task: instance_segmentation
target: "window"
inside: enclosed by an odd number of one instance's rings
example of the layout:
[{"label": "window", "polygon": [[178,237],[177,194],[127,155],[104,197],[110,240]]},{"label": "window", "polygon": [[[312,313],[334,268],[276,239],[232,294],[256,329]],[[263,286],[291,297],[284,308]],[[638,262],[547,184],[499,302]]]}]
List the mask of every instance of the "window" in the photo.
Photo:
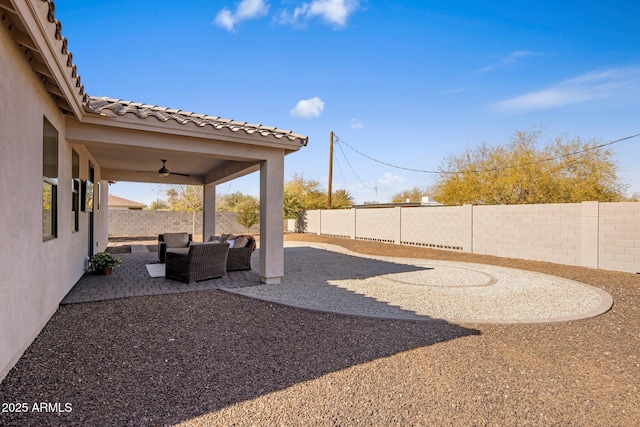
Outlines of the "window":
[{"label": "window", "polygon": [[57,237],[57,197],[58,175],[58,132],[45,117],[44,119],[43,132],[43,171],[42,211],[43,213],[42,220],[43,240],[49,240]]},{"label": "window", "polygon": [[78,153],[72,149],[72,194],[71,206],[72,210],[72,231],[75,232],[79,231],[79,223],[80,201],[80,181],[79,164],[80,162]]}]

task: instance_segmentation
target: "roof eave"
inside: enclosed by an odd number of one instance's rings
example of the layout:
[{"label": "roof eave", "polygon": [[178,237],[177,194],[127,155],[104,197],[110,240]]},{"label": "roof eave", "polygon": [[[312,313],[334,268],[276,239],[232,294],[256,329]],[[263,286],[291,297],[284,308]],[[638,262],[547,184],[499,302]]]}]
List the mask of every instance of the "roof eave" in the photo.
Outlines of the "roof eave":
[{"label": "roof eave", "polygon": [[[107,98],[100,98],[90,97],[84,106],[86,113],[80,121],[89,124],[118,127],[127,129],[148,131],[241,143],[247,143],[281,148],[285,149],[286,154],[297,151],[308,143],[308,137],[291,131],[227,119],[178,111],[172,111],[167,114],[167,109],[160,107]],[[108,101],[108,105],[95,108],[96,103],[103,104]]]},{"label": "roof eave", "polygon": [[72,113],[79,119],[85,114],[83,105],[86,98],[83,86],[72,62],[72,58],[67,47],[67,40],[61,34],[61,25],[54,15],[55,6],[51,0],[42,0],[20,1],[11,0],[14,10],[25,27],[32,45],[28,47],[38,52],[44,58],[44,64],[49,72],[49,77],[55,82],[56,88],[46,88],[55,95],[63,97]]}]

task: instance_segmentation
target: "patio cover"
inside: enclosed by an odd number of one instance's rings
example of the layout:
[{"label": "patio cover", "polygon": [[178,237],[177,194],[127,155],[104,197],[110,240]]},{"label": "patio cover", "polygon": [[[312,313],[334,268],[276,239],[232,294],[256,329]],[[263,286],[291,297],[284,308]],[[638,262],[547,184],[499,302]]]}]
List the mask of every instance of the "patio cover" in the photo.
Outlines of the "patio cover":
[{"label": "patio cover", "polygon": [[[71,143],[85,146],[101,167],[101,180],[200,185],[204,186],[204,237],[215,234],[215,186],[255,171],[260,171],[260,234],[261,238],[260,273],[265,283],[278,283],[283,274],[283,212],[284,156],[298,150],[307,144],[308,137],[277,128],[116,99],[89,97],[85,105],[85,113],[80,120],[70,115],[66,116],[66,139]],[[168,170],[189,176],[178,175],[160,176],[157,171],[162,166],[161,159],[165,159]]]}]

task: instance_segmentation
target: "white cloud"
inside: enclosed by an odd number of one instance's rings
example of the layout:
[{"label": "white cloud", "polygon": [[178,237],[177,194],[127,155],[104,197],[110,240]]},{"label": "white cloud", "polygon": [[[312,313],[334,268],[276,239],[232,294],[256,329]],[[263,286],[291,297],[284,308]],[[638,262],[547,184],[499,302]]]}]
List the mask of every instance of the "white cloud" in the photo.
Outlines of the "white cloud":
[{"label": "white cloud", "polygon": [[394,188],[400,188],[403,183],[406,182],[404,178],[398,175],[387,172],[385,172],[382,177],[377,179],[377,183],[386,187]]},{"label": "white cloud", "polygon": [[589,72],[564,81],[548,88],[528,93],[493,104],[493,108],[500,112],[519,112],[551,108],[618,96],[629,98],[636,96],[640,85],[640,67],[631,67]]},{"label": "white cloud", "polygon": [[352,118],[349,122],[350,128],[355,129],[359,129],[364,128],[364,124],[358,119],[356,118]]},{"label": "white cloud", "polygon": [[476,72],[481,73],[491,71],[495,69],[514,64],[518,62],[523,58],[534,56],[541,56],[542,54],[537,52],[522,50],[518,51],[514,51],[510,53],[506,56],[502,58],[495,63],[482,68]]},{"label": "white cloud", "polygon": [[284,11],[279,14],[278,21],[281,23],[287,23],[297,25],[301,24],[301,21],[305,21],[317,17],[329,24],[339,27],[344,27],[352,14],[359,8],[360,0],[312,0],[311,2],[305,3],[295,8],[293,12]]},{"label": "white cloud", "polygon": [[216,25],[226,29],[229,31],[233,31],[234,29],[235,20],[231,12],[227,9],[222,9],[216,16],[215,21]]},{"label": "white cloud", "polygon": [[[391,197],[397,193],[407,189],[407,182],[405,178],[389,172],[385,172],[381,177],[366,180],[366,184],[362,182],[357,182],[340,187],[346,188],[354,197],[357,204],[362,204],[366,202],[378,202],[382,203],[390,201]],[[334,188],[337,186],[334,183]]]},{"label": "white cloud", "polygon": [[[367,178],[364,182],[355,177],[350,177],[350,181],[346,182],[341,181],[339,176],[334,175],[333,189],[343,188],[350,192],[354,198],[356,204],[376,202],[383,203],[389,202],[395,194],[411,188],[420,184],[411,184],[405,177],[385,171],[382,176],[378,176],[374,178]],[[322,183],[327,186],[328,178],[325,176]]]},{"label": "white cloud", "polygon": [[371,197],[371,190],[368,191],[369,197],[363,200],[383,202],[388,202],[394,194],[406,189],[406,180],[404,177],[389,172],[385,172],[382,177],[377,178],[373,183],[369,183],[369,187],[374,189],[374,195],[377,197]]},{"label": "white cloud", "polygon": [[294,108],[290,111],[290,115],[295,117],[302,118],[312,118],[320,116],[320,115],[324,109],[324,103],[321,99],[317,97],[312,97],[314,98],[299,101]]},{"label": "white cloud", "polygon": [[237,4],[235,12],[225,8],[224,8],[216,15],[215,24],[229,31],[234,32],[236,24],[242,21],[257,18],[266,15],[270,5],[264,0],[242,0]]}]

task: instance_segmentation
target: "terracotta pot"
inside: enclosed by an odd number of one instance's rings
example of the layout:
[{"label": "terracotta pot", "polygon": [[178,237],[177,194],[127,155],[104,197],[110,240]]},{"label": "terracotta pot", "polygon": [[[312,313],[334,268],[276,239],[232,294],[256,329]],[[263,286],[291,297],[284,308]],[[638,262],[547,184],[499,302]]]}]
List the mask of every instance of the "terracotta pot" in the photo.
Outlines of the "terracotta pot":
[{"label": "terracotta pot", "polygon": [[106,276],[107,275],[111,275],[112,271],[112,267],[103,267],[101,271],[101,274]]}]

